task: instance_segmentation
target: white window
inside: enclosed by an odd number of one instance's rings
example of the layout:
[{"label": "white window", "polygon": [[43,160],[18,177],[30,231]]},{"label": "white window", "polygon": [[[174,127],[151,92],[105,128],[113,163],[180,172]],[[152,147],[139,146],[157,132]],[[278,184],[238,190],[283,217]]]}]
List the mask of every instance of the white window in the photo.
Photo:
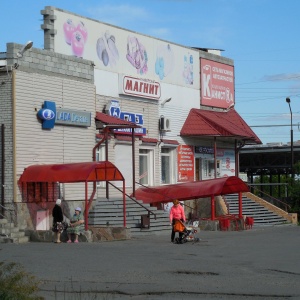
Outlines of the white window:
[{"label": "white window", "polygon": [[[210,178],[214,178],[215,174],[215,163],[214,159],[204,159],[202,160],[203,164],[203,178],[205,179]],[[217,169],[217,177],[220,177],[220,160],[218,160],[216,161]]]},{"label": "white window", "polygon": [[143,184],[144,185],[153,185],[154,179],[154,154],[153,156],[154,151],[151,149],[140,149],[139,152],[139,183]]},{"label": "white window", "polygon": [[[125,180],[125,183],[126,187],[132,187],[133,178],[132,169],[133,168],[132,163],[132,148],[131,144],[116,144],[115,149],[115,164],[122,174]],[[114,184],[118,187],[122,187],[122,181],[116,181]]]},{"label": "white window", "polygon": [[97,150],[96,148],[96,161],[105,161],[105,146],[101,145]]},{"label": "white window", "polygon": [[[105,161],[105,147],[106,146],[102,145],[97,149],[96,150],[96,161]],[[103,181],[99,181],[101,182],[97,182],[97,187],[105,187],[105,182]]]},{"label": "white window", "polygon": [[167,184],[174,183],[174,181],[175,175],[174,177],[175,171],[175,161],[174,159],[175,157],[173,148],[169,148],[163,147],[161,149],[161,183],[163,184]]}]

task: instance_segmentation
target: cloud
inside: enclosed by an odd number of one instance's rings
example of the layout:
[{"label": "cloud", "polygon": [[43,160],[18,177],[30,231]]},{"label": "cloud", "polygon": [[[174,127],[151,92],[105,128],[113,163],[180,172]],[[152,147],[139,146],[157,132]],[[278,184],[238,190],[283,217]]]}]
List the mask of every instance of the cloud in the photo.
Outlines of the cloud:
[{"label": "cloud", "polygon": [[300,73],[281,73],[283,74],[267,75],[263,76],[262,80],[265,81],[283,81],[292,80],[296,81],[300,80]]}]

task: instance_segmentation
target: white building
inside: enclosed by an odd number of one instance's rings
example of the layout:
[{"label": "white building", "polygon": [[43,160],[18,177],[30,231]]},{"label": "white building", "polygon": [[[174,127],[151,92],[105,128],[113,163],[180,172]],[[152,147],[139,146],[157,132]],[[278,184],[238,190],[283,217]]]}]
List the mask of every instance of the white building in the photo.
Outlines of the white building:
[{"label": "white building", "polygon": [[[59,195],[69,202],[70,208],[85,200],[85,192],[80,183],[64,184],[37,184],[24,188],[18,180],[26,167],[44,164],[63,164],[93,161],[93,148],[103,135],[101,124],[106,114],[141,126],[135,132],[134,150],[130,130],[122,128],[110,132],[107,150],[108,158],[125,176],[126,191],[129,195],[136,187],[135,182],[150,186],[238,175],[238,148],[246,145],[261,142],[234,109],[234,65],[232,60],[220,56],[218,51],[205,49],[190,48],[107,24],[52,7],[46,7],[41,12],[44,17],[44,49],[31,48],[24,52],[22,57],[17,57],[22,45],[7,43],[7,51],[0,56],[0,113],[2,129],[0,138],[2,147],[1,160],[2,206],[14,204],[18,212],[18,222],[26,221],[28,228],[36,228],[36,213],[41,209],[49,209]],[[105,147],[102,143],[97,151],[97,160],[105,160]],[[57,112],[49,127],[45,119],[51,119],[51,113],[41,116],[46,109]],[[95,198],[105,191],[105,184],[99,182]],[[112,195],[117,191],[111,190]]]}]

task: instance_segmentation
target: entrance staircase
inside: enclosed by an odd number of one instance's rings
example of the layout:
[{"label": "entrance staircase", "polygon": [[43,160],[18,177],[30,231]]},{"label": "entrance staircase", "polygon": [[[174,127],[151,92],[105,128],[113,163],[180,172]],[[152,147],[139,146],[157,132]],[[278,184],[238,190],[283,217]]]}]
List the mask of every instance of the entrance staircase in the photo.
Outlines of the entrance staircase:
[{"label": "entrance staircase", "polygon": [[[279,225],[288,224],[292,223],[291,219],[291,215],[284,211],[258,197],[253,194],[249,193],[244,193],[242,197],[242,212],[243,216],[253,217],[254,221],[254,226],[262,226]],[[229,214],[239,214],[238,203],[238,194],[231,194],[223,196],[228,207]]]},{"label": "entrance staircase", "polygon": [[25,236],[25,231],[14,225],[14,223],[10,223],[6,218],[2,218],[1,220],[0,218],[0,243],[24,243],[29,242],[29,236]]},{"label": "entrance staircase", "polygon": [[[163,210],[159,210],[155,207],[150,207],[150,204],[145,204],[140,200],[135,200],[142,205],[136,203],[127,197],[126,202],[126,226],[130,229],[131,237],[145,235],[158,235],[166,232],[170,232],[171,230],[168,213],[164,212]],[[123,227],[123,199],[119,198],[112,198],[108,199],[104,198],[98,198],[94,207],[90,210],[88,220],[89,226],[102,227],[108,226],[111,227]],[[142,227],[142,218],[149,214],[145,207],[156,215],[150,214],[150,226]]]}]

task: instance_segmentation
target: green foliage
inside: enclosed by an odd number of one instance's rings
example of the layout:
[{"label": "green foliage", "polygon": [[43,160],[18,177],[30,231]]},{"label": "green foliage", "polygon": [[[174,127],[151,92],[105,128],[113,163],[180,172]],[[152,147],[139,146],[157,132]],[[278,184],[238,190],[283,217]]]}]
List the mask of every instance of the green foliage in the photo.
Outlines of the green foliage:
[{"label": "green foliage", "polygon": [[[287,185],[285,188],[282,184],[279,189],[279,185],[272,185],[272,196],[283,201],[288,201],[288,203],[291,207],[291,210],[288,212],[294,212],[300,214],[300,160],[294,166],[295,179],[290,176],[282,175],[273,175],[271,182],[270,181],[270,175],[263,175],[262,178],[259,176],[255,178],[254,183],[258,184],[263,183],[267,185],[260,185],[254,190],[254,194],[260,196],[262,191],[263,194],[269,194],[270,187],[267,183],[282,183],[280,184],[286,183]],[[288,194],[288,198],[286,197]]]},{"label": "green foliage", "polygon": [[8,263],[0,262],[0,300],[25,300],[34,299],[36,300],[44,298],[35,296],[33,294],[38,291],[38,285],[39,283],[33,275],[28,274],[20,264],[14,263]]}]

